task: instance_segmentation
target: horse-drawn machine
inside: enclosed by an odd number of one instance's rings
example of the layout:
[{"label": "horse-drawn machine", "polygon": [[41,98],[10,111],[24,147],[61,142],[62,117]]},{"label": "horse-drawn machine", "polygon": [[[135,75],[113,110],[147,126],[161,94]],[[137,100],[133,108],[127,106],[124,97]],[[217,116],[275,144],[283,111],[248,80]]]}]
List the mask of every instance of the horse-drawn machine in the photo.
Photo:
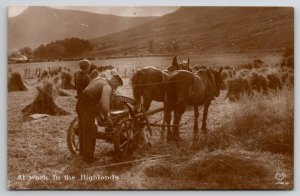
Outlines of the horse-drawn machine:
[{"label": "horse-drawn machine", "polygon": [[[97,127],[97,131],[95,135],[96,138],[113,144],[114,148],[114,156],[119,159],[125,158],[125,157],[130,155],[137,149],[141,142],[145,142],[144,144],[146,148],[151,147],[151,143],[144,140],[144,129],[146,126],[151,136],[152,134],[151,126],[157,126],[162,127],[163,125],[152,123],[149,122],[148,117],[154,114],[164,111],[164,107],[159,108],[149,111],[145,112],[143,109],[141,113],[136,113],[133,108],[135,104],[135,100],[127,97],[121,96],[113,97],[124,105],[126,109],[112,112],[110,114],[114,123],[114,126],[109,126],[107,122],[96,120],[94,125]],[[72,154],[79,154],[79,133],[78,119],[77,117],[71,122],[67,132],[67,144],[68,148]],[[100,111],[98,115],[100,118]]]}]

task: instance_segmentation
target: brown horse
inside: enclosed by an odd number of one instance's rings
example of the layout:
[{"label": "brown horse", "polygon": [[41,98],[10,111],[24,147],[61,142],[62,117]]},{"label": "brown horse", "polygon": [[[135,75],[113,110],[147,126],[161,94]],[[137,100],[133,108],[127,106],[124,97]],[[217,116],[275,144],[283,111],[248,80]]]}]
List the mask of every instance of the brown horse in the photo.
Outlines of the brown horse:
[{"label": "brown horse", "polygon": [[[177,70],[187,70],[192,71],[189,66],[190,59],[186,63],[182,63],[178,64],[176,55],[174,56],[173,61],[171,66],[167,67],[167,69],[163,71],[151,66],[150,67],[146,67],[140,70],[133,74],[132,81],[133,96],[136,101],[135,111],[139,112],[143,106],[145,111],[148,111],[150,107],[152,100],[165,103],[166,99],[165,88],[165,82],[167,79],[169,74]],[[165,119],[163,123],[165,123]]]},{"label": "brown horse", "polygon": [[202,122],[202,130],[206,135],[206,122],[208,110],[211,102],[214,98],[219,96],[220,92],[220,88],[222,81],[221,73],[223,68],[220,68],[220,70],[216,70],[210,69],[200,70],[194,74],[190,72],[179,70],[181,71],[176,71],[170,74],[168,81],[166,85],[167,99],[166,110],[165,114],[166,122],[169,126],[171,119],[171,112],[174,111],[173,128],[168,127],[167,138],[169,140],[180,141],[179,130],[179,125],[181,117],[184,112],[187,105],[191,105],[194,106],[194,141],[198,140],[198,121],[199,113],[198,108],[200,105],[204,105],[203,117]]}]

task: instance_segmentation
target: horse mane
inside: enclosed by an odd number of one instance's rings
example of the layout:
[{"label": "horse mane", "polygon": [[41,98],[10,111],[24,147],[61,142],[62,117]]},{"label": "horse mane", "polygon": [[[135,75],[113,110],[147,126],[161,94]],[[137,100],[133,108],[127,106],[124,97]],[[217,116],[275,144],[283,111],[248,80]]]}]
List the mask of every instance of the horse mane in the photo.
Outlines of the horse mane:
[{"label": "horse mane", "polygon": [[204,77],[208,77],[206,78],[210,81],[213,88],[214,93],[215,97],[218,93],[218,89],[217,84],[216,82],[214,72],[213,74],[214,70],[212,69],[202,69],[198,70],[195,74],[196,75]]},{"label": "horse mane", "polygon": [[216,93],[214,93],[217,97],[218,91],[218,89],[214,74],[213,75],[214,70],[210,69],[207,69],[207,73],[209,78],[212,83],[213,89],[214,87],[214,92]]},{"label": "horse mane", "polygon": [[139,84],[141,83],[140,78],[140,73],[139,71],[135,73],[134,73],[131,80],[132,86],[133,95],[134,99],[138,102],[137,103],[135,107],[135,110],[138,111],[140,109],[141,105],[140,106],[141,102],[142,94],[142,89],[140,85]]}]

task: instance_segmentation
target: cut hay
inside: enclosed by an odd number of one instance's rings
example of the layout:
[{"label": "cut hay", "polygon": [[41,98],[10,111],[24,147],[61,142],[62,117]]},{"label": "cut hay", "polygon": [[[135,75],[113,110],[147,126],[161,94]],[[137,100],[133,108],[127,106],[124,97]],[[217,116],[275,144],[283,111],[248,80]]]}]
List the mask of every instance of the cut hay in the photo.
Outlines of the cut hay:
[{"label": "cut hay", "polygon": [[24,116],[29,116],[33,114],[40,113],[38,114],[58,115],[65,115],[69,114],[69,113],[56,105],[54,101],[52,84],[48,82],[44,82],[41,86],[37,87],[38,93],[36,97],[33,102],[29,105],[22,109]]},{"label": "cut hay", "polygon": [[154,164],[156,165],[151,165],[145,168],[143,171],[148,177],[170,177],[174,176],[174,173],[172,172],[170,167],[162,164]]},{"label": "cut hay", "polygon": [[8,92],[15,91],[26,91],[27,89],[27,87],[26,87],[20,74],[16,72],[13,72],[10,76],[8,83]]},{"label": "cut hay", "polygon": [[250,157],[247,157],[241,153],[236,152],[232,154],[224,151],[218,151],[214,153],[209,153],[205,155],[198,157],[186,164],[186,166],[181,169],[180,174],[189,180],[193,180],[199,182],[205,183],[209,183],[212,187],[214,185],[220,188],[239,189],[244,187],[257,186],[260,181],[264,181],[270,175],[268,169],[262,161],[256,160]]}]

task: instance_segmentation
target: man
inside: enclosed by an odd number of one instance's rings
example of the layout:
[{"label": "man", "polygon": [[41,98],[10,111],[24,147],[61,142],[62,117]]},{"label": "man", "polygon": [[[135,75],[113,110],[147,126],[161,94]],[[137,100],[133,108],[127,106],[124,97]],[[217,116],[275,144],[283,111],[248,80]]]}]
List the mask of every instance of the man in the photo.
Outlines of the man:
[{"label": "man", "polygon": [[89,61],[85,59],[84,59],[79,62],[80,71],[75,73],[75,87],[77,91],[77,97],[78,99],[81,95],[83,91],[87,86],[90,82],[90,76],[88,74],[91,66]]},{"label": "man", "polygon": [[76,110],[78,115],[79,121],[79,143],[80,153],[83,157],[84,161],[89,162],[96,160],[94,157],[95,144],[96,140],[96,131],[95,120],[98,108],[111,127],[114,124],[110,117],[109,112],[110,99],[112,91],[123,85],[123,82],[121,76],[115,73],[109,80],[99,77],[93,79],[85,89],[79,99],[77,103]]}]

